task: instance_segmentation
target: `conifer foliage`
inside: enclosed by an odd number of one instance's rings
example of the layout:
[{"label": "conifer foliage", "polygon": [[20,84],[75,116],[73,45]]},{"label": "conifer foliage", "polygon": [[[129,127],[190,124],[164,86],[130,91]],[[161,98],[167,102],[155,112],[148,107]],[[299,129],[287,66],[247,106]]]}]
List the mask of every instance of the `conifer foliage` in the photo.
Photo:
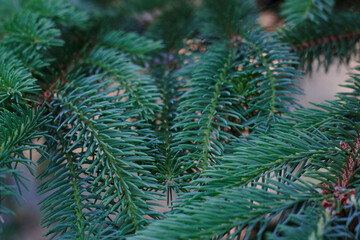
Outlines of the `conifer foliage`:
[{"label": "conifer foliage", "polygon": [[[360,239],[360,211],[359,158],[360,138],[359,111],[360,75],[352,75],[346,86],[351,89],[350,93],[338,93],[337,99],[311,108],[301,108],[295,96],[302,93],[297,84],[304,71],[314,71],[311,66],[315,60],[326,69],[336,60],[342,65],[358,55],[360,7],[347,1],[309,0],[305,1],[283,0],[277,10],[284,23],[273,32],[266,32],[256,20],[263,10],[261,1],[250,0],[150,1],[142,0],[108,1],[30,0],[12,2],[5,0],[0,7],[0,12],[4,12],[0,39],[0,232],[6,232],[7,216],[17,214],[5,203],[9,201],[21,202],[21,189],[29,183],[22,169],[26,169],[41,182],[37,192],[44,197],[40,204],[43,218],[41,223],[47,239],[311,239]],[[166,200],[168,211],[159,211],[161,200]],[[34,152],[40,153],[40,159],[34,159]]]}]

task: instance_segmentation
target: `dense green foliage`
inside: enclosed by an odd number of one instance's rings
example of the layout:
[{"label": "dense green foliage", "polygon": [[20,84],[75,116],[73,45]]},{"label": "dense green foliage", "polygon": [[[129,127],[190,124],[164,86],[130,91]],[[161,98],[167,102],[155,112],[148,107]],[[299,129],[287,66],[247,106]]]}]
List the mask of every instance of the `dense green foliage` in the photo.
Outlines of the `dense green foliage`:
[{"label": "dense green foliage", "polygon": [[[28,183],[19,166],[27,168],[32,175],[40,163],[39,192],[45,198],[40,204],[43,214],[42,227],[47,229],[46,237],[52,239],[292,239],[360,239],[360,186],[359,182],[360,112],[360,75],[353,75],[346,85],[352,92],[338,95],[337,99],[311,108],[301,108],[295,96],[302,93],[297,84],[304,71],[314,71],[311,67],[315,60],[326,69],[336,61],[346,64],[357,55],[360,37],[359,6],[349,1],[306,0],[302,1],[286,0],[274,7],[285,22],[273,32],[266,32],[257,21],[262,4],[252,0],[204,0],[198,1],[178,0],[170,1],[162,0],[92,1],[44,0],[12,1],[2,0],[0,6],[1,19],[5,20],[1,28],[0,55],[0,232],[6,228],[6,215],[16,214],[3,203],[9,199],[21,202],[21,187]],[[158,208],[160,200],[166,200],[169,211],[162,214]],[[39,160],[32,158],[35,151],[41,154]]]}]

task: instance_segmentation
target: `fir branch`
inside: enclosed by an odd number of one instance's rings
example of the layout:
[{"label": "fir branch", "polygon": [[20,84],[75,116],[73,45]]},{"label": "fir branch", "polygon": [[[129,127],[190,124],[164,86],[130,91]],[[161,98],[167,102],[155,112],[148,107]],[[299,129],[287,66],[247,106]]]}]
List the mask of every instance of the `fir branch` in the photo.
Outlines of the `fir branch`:
[{"label": "fir branch", "polygon": [[[320,217],[316,214],[314,214],[314,208],[308,207],[303,210],[297,213],[291,213],[288,217],[284,223],[280,223],[277,227],[277,231],[272,234],[268,233],[266,238],[274,240],[280,239],[282,240],[295,238],[300,239],[324,239],[324,234],[329,223],[329,219],[330,217],[328,213],[324,212],[321,213]],[[290,224],[294,224],[294,226],[290,226]]]},{"label": "fir branch", "polygon": [[145,140],[138,132],[130,129],[137,124],[128,121],[136,117],[137,112],[129,109],[132,104],[131,100],[119,101],[125,96],[119,95],[111,97],[107,95],[116,90],[109,88],[110,80],[100,83],[104,75],[95,75],[91,77],[76,76],[65,86],[59,88],[53,104],[55,112],[59,111],[54,120],[58,130],[62,133],[65,138],[69,138],[64,149],[65,153],[77,156],[76,151],[80,150],[84,153],[79,156],[78,164],[80,171],[92,179],[89,188],[90,193],[99,196],[106,212],[106,217],[115,216],[114,223],[121,223],[121,232],[128,233],[139,228],[148,221],[144,218],[145,215],[155,218],[159,215],[151,209],[149,200],[157,201],[156,195],[147,189],[156,189],[155,179],[151,177],[149,171],[152,167],[141,163],[153,161],[145,152],[149,149],[142,146]]},{"label": "fir branch", "polygon": [[318,62],[318,66],[324,65],[326,71],[330,64],[334,62],[334,57],[338,57],[340,63],[348,63],[352,56],[356,56],[358,52],[356,45],[359,41],[359,17],[358,13],[348,12],[338,12],[326,21],[322,20],[317,24],[310,21],[305,21],[291,28],[282,28],[280,32],[281,40],[289,43],[296,49],[300,59],[300,67],[308,71],[312,71],[312,64],[316,59]]},{"label": "fir branch", "polygon": [[[273,237],[279,232],[292,236],[296,236],[288,230],[294,229],[292,220],[295,215],[305,219],[309,210],[318,217],[316,219],[317,227],[312,226],[311,230],[301,236],[332,238],[337,240],[339,236],[353,238],[359,235],[357,228],[358,204],[355,197],[358,193],[357,178],[354,174],[353,166],[359,162],[358,126],[359,118],[349,109],[350,114],[344,116],[341,112],[358,102],[358,96],[352,93],[339,95],[340,99],[324,106],[327,111],[323,114],[333,117],[330,127],[327,122],[317,125],[318,129],[313,129],[307,124],[305,129],[288,130],[299,125],[295,122],[283,122],[273,125],[271,132],[250,135],[247,139],[238,144],[238,149],[233,149],[234,152],[223,157],[222,164],[203,170],[203,177],[196,180],[199,185],[194,192],[183,194],[175,211],[166,218],[151,225],[143,231],[139,231],[133,239],[149,239],[154,238],[163,239],[162,236],[184,239],[218,239],[224,237],[233,238],[237,237],[250,238],[254,231],[260,240],[272,221],[277,221]],[[299,123],[309,116],[313,122],[314,115],[299,115]],[[342,180],[347,173],[346,187],[338,187]],[[321,222],[321,218],[324,214],[328,216],[325,223]],[[355,84],[351,87],[357,90],[359,85]],[[346,216],[343,221],[338,217]],[[338,140],[344,141],[348,144],[343,144]],[[350,185],[348,179],[352,179]],[[244,196],[244,202],[240,199]],[[195,232],[193,225],[197,227]]]},{"label": "fir branch", "polygon": [[46,49],[52,46],[61,46],[65,43],[59,38],[60,34],[59,30],[55,28],[55,24],[50,19],[42,18],[39,14],[30,12],[29,11],[26,11],[15,14],[4,26],[4,29],[8,35],[1,41],[4,45],[17,43],[16,49],[22,49],[26,48],[30,46],[37,50]]},{"label": "fir branch", "polygon": [[[21,195],[20,185],[26,188],[25,181],[29,180],[23,175],[23,171],[18,170],[18,165],[22,165],[26,167],[32,175],[33,173],[33,169],[32,165],[36,164],[24,154],[27,151],[31,152],[36,151],[45,156],[47,154],[41,150],[42,145],[37,144],[32,141],[42,137],[45,134],[39,129],[48,121],[43,115],[43,111],[38,108],[31,109],[26,106],[22,108],[17,105],[12,105],[12,113],[5,109],[2,109],[0,113],[0,156],[1,188],[0,201],[3,201],[6,197],[11,196],[19,197],[20,195],[16,191],[16,187],[7,184],[5,180],[5,176],[10,176],[15,182],[18,190]],[[8,214],[12,212],[0,204],[0,213]]]},{"label": "fir branch", "polygon": [[281,15],[285,17],[285,21],[286,25],[295,25],[307,20],[314,23],[319,23],[319,21],[327,21],[331,15],[335,2],[334,0],[308,0],[304,1],[290,0],[286,0],[281,6]]},{"label": "fir branch", "polygon": [[[304,209],[312,208],[312,212],[318,214],[330,214],[331,218],[330,222],[335,222],[337,214],[346,214],[353,225],[358,209],[353,193],[358,190],[343,189],[338,192],[328,192],[342,177],[343,169],[351,165],[351,159],[358,159],[358,145],[351,145],[351,149],[339,148],[339,144],[330,134],[329,138],[321,132],[289,132],[285,124],[277,126],[282,130],[273,131],[269,134],[252,135],[249,142],[243,142],[235,152],[226,156],[221,165],[205,170],[203,176],[209,173],[214,179],[200,179],[196,181],[204,184],[194,192],[184,194],[177,209],[165,219],[151,225],[144,232],[140,231],[134,239],[155,237],[161,239],[165,234],[174,238],[195,239],[203,239],[227,237],[251,237],[254,231],[260,240],[272,220],[277,222],[274,232],[279,228],[291,226],[291,216],[289,219],[287,211],[291,212],[289,216],[296,214],[302,215]],[[326,229],[325,224],[315,231],[309,233],[331,237],[347,235],[353,237],[358,235],[358,231],[339,223],[343,227]],[[342,137],[350,141],[357,138],[349,129],[350,134],[343,134]],[[332,208],[328,209],[322,206],[329,199],[335,199]],[[188,231],[190,225],[193,230],[192,223],[196,222],[197,231]],[[343,199],[339,199],[338,194],[347,194]],[[340,200],[339,205],[335,205],[336,198]],[[276,216],[280,216],[280,220],[275,220]],[[244,196],[244,202],[240,199]],[[231,215],[238,210],[237,214]]]},{"label": "fir branch", "polygon": [[[101,199],[99,195],[92,193],[92,183],[94,179],[90,176],[87,176],[79,160],[82,158],[80,154],[73,154],[66,150],[67,143],[65,139],[61,140],[62,136],[57,136],[60,142],[55,141],[51,138],[47,138],[47,152],[49,152],[49,159],[40,159],[40,162],[44,162],[49,161],[47,168],[40,176],[40,180],[44,181],[38,190],[42,194],[51,193],[41,202],[42,206],[41,209],[44,214],[41,225],[45,228],[50,228],[46,235],[51,236],[50,239],[98,239],[105,236],[109,239],[121,239],[122,232],[117,230],[117,226],[106,218],[105,206],[100,203]],[[57,135],[52,129],[51,133],[56,136]]]},{"label": "fir branch", "polygon": [[[301,94],[297,86],[297,78],[301,77],[300,72],[295,68],[298,63],[297,57],[291,51],[290,47],[286,44],[281,43],[277,37],[270,33],[265,33],[259,29],[255,29],[246,35],[246,36],[241,42],[241,46],[239,54],[243,60],[238,64],[241,69],[238,74],[243,79],[248,79],[248,89],[243,90],[245,93],[242,99],[249,98],[246,102],[247,108],[244,115],[247,115],[249,119],[246,125],[253,127],[251,125],[257,126],[256,122],[266,122],[277,121],[278,116],[287,112],[292,107],[298,107],[297,100],[294,96],[296,94]],[[289,94],[293,95],[291,98]],[[245,96],[250,95],[251,97]]]},{"label": "fir branch", "polygon": [[[181,162],[177,159],[184,154],[174,151],[174,135],[176,132],[173,128],[176,122],[175,119],[178,114],[177,109],[179,106],[179,99],[181,95],[181,85],[185,82],[179,79],[177,72],[168,66],[172,64],[171,62],[166,65],[165,69],[160,70],[155,68],[152,70],[158,74],[156,78],[161,96],[162,103],[161,106],[161,115],[155,123],[155,128],[159,135],[160,143],[157,147],[158,150],[156,158],[160,160],[156,164],[157,170],[154,174],[158,180],[163,186],[163,191],[167,193],[167,204],[172,205],[173,192],[177,193],[180,191],[184,191],[184,183],[182,178],[184,173]],[[164,68],[163,64],[160,68]]]},{"label": "fir branch", "polygon": [[4,104],[12,102],[19,103],[23,103],[27,101],[32,101],[29,95],[34,95],[38,93],[40,89],[32,75],[14,55],[5,48],[0,48],[0,103],[3,107]]},{"label": "fir branch", "polygon": [[[357,96],[350,94],[339,94],[339,99],[328,104],[318,105],[321,109],[307,109],[307,111],[300,109],[290,114],[288,121],[273,125],[270,132],[262,132],[246,137],[246,139],[238,142],[233,142],[232,153],[224,156],[222,159],[222,164],[214,167],[214,169],[209,169],[202,174],[203,178],[196,181],[206,184],[200,189],[208,191],[212,189],[227,188],[244,185],[246,185],[255,179],[260,179],[260,175],[265,177],[269,171],[287,171],[294,175],[295,169],[299,174],[299,171],[306,171],[305,175],[312,176],[317,175],[317,166],[323,165],[322,169],[329,169],[329,172],[333,172],[333,176],[326,176],[327,180],[321,177],[316,180],[321,182],[332,181],[328,185],[338,184],[338,179],[344,178],[341,174],[344,163],[343,159],[350,155],[349,162],[356,158],[358,145],[352,142],[357,142],[359,119],[357,116],[358,109],[352,107],[357,100]],[[339,140],[345,141],[350,144],[347,148],[340,149]],[[329,158],[333,163],[327,162],[325,167],[322,163]],[[311,159],[311,162],[305,164],[305,159]],[[352,85],[353,89],[358,89],[357,85]],[[340,161],[333,156],[340,156]],[[221,176],[221,182],[219,182],[219,176]],[[344,114],[346,108],[347,115]],[[357,82],[353,80],[348,82]]]},{"label": "fir branch", "polygon": [[126,54],[120,52],[115,50],[102,47],[97,48],[94,48],[84,60],[84,63],[90,67],[90,72],[98,73],[102,72],[114,78],[115,81],[119,83],[124,90],[126,95],[135,102],[137,108],[142,110],[140,114],[144,119],[152,119],[154,114],[158,109],[156,102],[158,98],[158,93],[152,79],[146,75],[141,73],[144,70],[138,66],[130,62]]},{"label": "fir branch", "polygon": [[[294,174],[295,169],[303,165],[302,161],[308,158],[313,154],[324,154],[328,152],[331,145],[335,149],[338,145],[335,143],[330,143],[330,140],[320,134],[315,134],[303,133],[298,130],[293,130],[287,133],[283,131],[274,130],[270,133],[265,135],[261,134],[254,134],[246,141],[241,141],[232,148],[232,153],[224,156],[222,160],[222,164],[214,167],[214,169],[210,169],[203,174],[204,179],[200,179],[197,181],[207,183],[203,188],[205,190],[228,188],[239,186],[245,186],[255,180],[256,181],[273,171],[285,171]],[[222,176],[220,186],[218,176]]]},{"label": "fir branch", "polygon": [[197,166],[204,169],[208,166],[213,164],[221,154],[224,149],[225,141],[232,137],[224,130],[239,127],[235,122],[231,122],[224,117],[229,115],[241,120],[241,115],[232,110],[232,104],[237,102],[237,97],[230,94],[229,73],[233,59],[233,52],[228,50],[223,46],[219,46],[210,52],[203,58],[205,63],[199,66],[191,79],[190,90],[182,96],[182,101],[178,110],[180,113],[175,120],[180,121],[173,127],[183,130],[176,134],[174,139],[177,143],[179,150],[189,152],[186,156],[179,158],[191,167]]},{"label": "fir branch", "polygon": [[[267,189],[261,188],[263,184],[256,184],[252,187],[236,189],[221,192],[221,197],[208,197],[204,201],[194,202],[186,207],[182,208],[180,213],[169,215],[166,219],[155,222],[146,229],[138,232],[136,236],[128,239],[167,239],[171,238],[178,239],[207,239],[236,238],[244,237],[249,238],[255,234],[251,232],[256,230],[256,237],[260,240],[262,235],[266,230],[266,226],[270,226],[270,221],[279,215],[282,216],[286,210],[290,210],[295,206],[301,208],[307,205],[307,201],[311,202],[321,195],[309,187],[294,183],[289,181],[288,184],[276,183],[276,187],[271,187],[271,192]],[[257,229],[259,223],[261,228]]]},{"label": "fir branch", "polygon": [[24,10],[15,14],[8,20],[4,23],[4,30],[6,34],[2,40],[1,45],[9,49],[17,55],[24,65],[28,67],[31,72],[41,75],[40,69],[49,66],[49,63],[54,60],[49,55],[49,50],[54,47],[59,47],[64,45],[64,41],[60,38],[61,34],[60,30],[56,28],[55,23],[50,19],[41,17],[37,12],[32,12]]},{"label": "fir branch", "polygon": [[[328,239],[360,239],[359,216],[360,116],[359,95],[360,91],[359,76],[354,74],[347,85],[353,92],[338,94],[338,99],[317,105],[317,109],[291,109],[298,106],[294,95],[300,93],[295,83],[301,72],[296,70],[300,55],[300,66],[309,70],[315,58],[327,68],[335,56],[346,62],[357,53],[360,27],[357,6],[347,6],[350,1],[342,1],[343,13],[330,1],[316,0],[302,1],[286,0],[282,6],[286,24],[276,35],[258,29],[256,5],[253,0],[195,1],[182,0],[167,2],[162,0],[148,1],[143,0],[86,4],[88,12],[79,9],[69,0],[31,0],[4,24],[0,52],[0,202],[9,197],[19,200],[18,188],[25,187],[25,178],[17,166],[21,165],[33,172],[32,151],[39,151],[46,170],[40,168],[41,194],[47,195],[41,203],[43,214],[42,226],[49,229],[45,235],[51,239],[250,239],[324,238]],[[133,11],[141,12],[140,8],[153,10],[146,26],[134,20]],[[171,211],[162,215],[154,210],[163,196],[166,191],[168,203],[172,201]],[[0,205],[0,214],[14,214],[11,210]],[[46,139],[44,146],[33,143],[39,137]],[[171,200],[172,190],[178,195],[176,201]],[[45,109],[37,108],[41,102]]]}]

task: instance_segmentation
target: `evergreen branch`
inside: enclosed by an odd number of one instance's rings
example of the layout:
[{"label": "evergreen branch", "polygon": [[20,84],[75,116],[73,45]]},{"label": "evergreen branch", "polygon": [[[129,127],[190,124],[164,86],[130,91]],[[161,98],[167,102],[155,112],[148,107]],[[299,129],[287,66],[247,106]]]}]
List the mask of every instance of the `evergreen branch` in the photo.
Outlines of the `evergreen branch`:
[{"label": "evergreen branch", "polygon": [[359,32],[357,33],[345,33],[334,36],[325,37],[317,39],[317,41],[313,40],[307,41],[308,42],[303,42],[300,44],[296,46],[292,46],[297,49],[296,50],[300,51],[306,49],[306,48],[315,47],[319,45],[322,45],[331,42],[338,43],[345,40],[352,40],[352,39],[356,41],[357,40],[360,38],[360,34]]},{"label": "evergreen branch", "polygon": [[[1,182],[0,201],[1,202],[8,196],[12,196],[19,197],[20,195],[14,191],[17,190],[5,181],[6,177],[10,175],[15,182],[18,190],[21,194],[20,186],[26,187],[24,180],[28,180],[23,174],[23,172],[17,169],[20,164],[25,166],[32,175],[33,172],[31,154],[32,151],[37,151],[44,156],[46,154],[40,149],[41,145],[32,142],[43,136],[44,132],[39,131],[40,127],[44,125],[47,121],[43,116],[43,111],[37,108],[32,109],[32,110],[25,106],[23,109],[16,105],[13,105],[13,113],[3,108],[0,114],[0,171],[1,173],[0,178]],[[8,214],[13,212],[0,205],[0,213]],[[30,158],[25,155],[26,150],[30,152]]]},{"label": "evergreen branch", "polygon": [[[297,58],[290,50],[289,46],[280,42],[274,35],[263,32],[257,29],[247,34],[242,41],[241,50],[240,54],[243,58],[239,65],[242,68],[239,74],[242,78],[248,79],[248,88],[243,99],[250,99],[246,101],[247,107],[244,113],[250,117],[247,124],[251,125],[258,122],[268,122],[271,120],[276,121],[277,115],[289,112],[289,108],[298,106],[296,97],[289,97],[289,94],[299,94],[301,93],[296,86],[296,78],[301,77],[300,72],[295,67],[298,63]],[[247,93],[251,97],[246,96]]]},{"label": "evergreen branch", "polygon": [[[39,168],[41,182],[40,193],[46,195],[40,206],[43,213],[42,226],[49,229],[45,235],[51,239],[261,239],[300,239],[360,239],[359,209],[360,127],[360,77],[355,73],[346,85],[352,92],[338,94],[338,99],[315,105],[317,109],[292,109],[298,106],[295,94],[299,93],[295,79],[300,77],[300,71],[296,70],[300,55],[300,66],[309,71],[315,58],[327,68],[337,56],[340,62],[347,62],[357,53],[360,36],[359,7],[348,0],[339,2],[319,0],[296,1],[285,0],[281,10],[286,22],[276,35],[258,29],[256,0],[207,0],[199,1],[181,0],[171,1],[157,0],[111,1],[31,0],[12,9],[18,11],[3,24],[0,46],[0,201],[19,200],[27,179],[18,166],[26,167],[33,175],[32,152],[39,151],[44,168]],[[155,211],[154,206],[159,206],[165,191],[171,211],[163,215]],[[0,226],[6,219],[3,214],[16,214],[0,204]],[[39,138],[45,139],[44,146],[37,143]],[[172,200],[173,190],[177,196],[176,202]],[[44,106],[43,110],[37,107],[41,102]],[[135,32],[116,29],[131,29]]]},{"label": "evergreen branch", "polygon": [[30,169],[31,160],[24,156],[24,151],[38,149],[39,145],[32,143],[32,140],[40,138],[45,133],[36,131],[47,121],[42,117],[43,112],[39,109],[35,108],[31,110],[27,107],[23,110],[19,107],[13,104],[14,112],[10,112],[6,110],[2,110],[0,117],[0,126],[1,134],[0,138],[1,142],[1,147],[0,145],[1,153],[0,157],[1,161],[1,164],[10,168],[14,168],[11,165],[12,162],[19,162],[25,164]]},{"label": "evergreen branch", "polygon": [[[261,239],[262,235],[275,217],[280,215],[280,219],[284,216],[286,211],[295,211],[309,205],[313,205],[322,196],[309,186],[294,183],[290,181],[286,184],[268,180],[276,185],[268,189],[262,188],[262,184],[255,184],[254,186],[245,188],[236,188],[229,190],[219,192],[220,197],[209,197],[202,201],[195,201],[186,207],[182,208],[179,214],[171,214],[166,218],[153,223],[147,228],[128,239],[205,239],[238,238],[242,237],[249,238],[254,237],[255,230],[257,239]],[[258,224],[262,228],[257,228]]]},{"label": "evergreen branch", "polygon": [[[357,97],[353,93],[339,94],[339,99],[322,105],[318,105],[321,109],[309,109],[306,111],[300,109],[290,114],[288,121],[273,125],[271,131],[266,133],[261,131],[257,134],[253,134],[242,141],[232,143],[231,153],[222,157],[221,164],[205,171],[200,179],[195,181],[204,185],[198,191],[211,191],[211,189],[220,189],[246,185],[262,176],[266,176],[269,172],[277,171],[281,172],[286,169],[293,174],[295,170],[301,175],[303,170],[305,175],[314,177],[319,165],[323,170],[328,169],[327,172],[333,172],[334,176],[327,176],[327,179],[317,178],[317,181],[325,182],[329,185],[335,184],[338,178],[342,178],[339,174],[344,163],[343,159],[350,153],[339,148],[339,141],[351,143],[353,149],[357,147],[351,142],[357,142],[356,138],[360,133],[357,129],[359,125],[358,109],[354,106],[358,102]],[[357,92],[360,89],[354,76],[352,88]],[[326,162],[325,166],[323,162],[329,160],[335,163]],[[311,159],[311,162],[306,163],[307,159]],[[338,155],[340,159],[333,158]],[[221,175],[221,182],[218,180]]]},{"label": "evergreen branch", "polygon": [[[308,207],[303,210],[297,213],[291,213],[285,222],[281,223],[276,227],[277,231],[274,231],[273,234],[267,233],[267,239],[274,240],[297,239],[324,239],[326,233],[326,229],[329,225],[329,219],[330,217],[328,213],[322,212],[318,215],[314,213],[314,208]],[[290,224],[294,224],[294,226],[289,226]],[[301,225],[301,230],[299,229]]]},{"label": "evergreen branch", "polygon": [[360,91],[359,78],[359,74],[353,74],[352,79],[348,80],[348,84],[343,86],[353,91],[345,93],[340,93],[337,95],[338,99],[321,104],[316,105],[317,109],[306,108],[297,110],[289,114],[289,120],[296,123],[295,127],[307,131],[314,131],[315,128],[324,132],[333,139],[338,139],[339,135],[344,135],[350,138],[354,135],[360,136],[360,131],[354,126],[358,126],[360,118],[358,113],[360,108],[358,104],[358,98]]},{"label": "evergreen branch", "polygon": [[7,35],[1,42],[6,45],[11,45],[15,44],[16,49],[25,49],[30,46],[37,50],[44,50],[52,46],[62,46],[64,43],[59,37],[61,33],[58,29],[55,28],[55,24],[49,19],[40,17],[40,14],[34,13],[28,11],[24,11],[14,15],[4,26],[4,30],[6,31]]},{"label": "evergreen branch", "polygon": [[64,136],[68,138],[66,148],[66,152],[75,154],[77,149],[85,149],[79,160],[79,164],[86,175],[93,179],[91,183],[91,193],[100,197],[107,215],[117,215],[114,221],[121,224],[120,230],[127,233],[139,228],[148,221],[143,216],[155,218],[159,215],[151,209],[149,200],[156,201],[156,196],[147,189],[156,189],[155,179],[150,176],[149,171],[152,167],[143,163],[152,162],[151,158],[145,153],[148,149],[142,146],[146,139],[131,128],[138,124],[128,121],[136,117],[137,111],[128,111],[132,104],[131,100],[120,101],[124,96],[120,95],[111,97],[106,96],[117,89],[108,89],[111,80],[100,83],[104,75],[95,75],[91,77],[74,77],[66,86],[59,90],[54,101],[55,113],[59,108],[59,113],[54,120]]},{"label": "evergreen branch", "polygon": [[[317,155],[330,153],[329,148],[331,144],[335,149],[338,145],[330,142],[325,136],[307,133],[305,134],[298,130],[294,130],[287,132],[274,130],[265,136],[255,134],[250,137],[248,142],[241,142],[235,145],[232,149],[233,153],[225,155],[222,159],[222,164],[214,167],[214,169],[210,169],[203,174],[203,178],[196,181],[207,184],[199,190],[223,189],[241,186],[245,186],[255,180],[256,181],[266,176],[271,172],[279,171],[283,172],[288,168],[287,172],[294,174],[295,169],[300,166],[305,167],[305,161],[313,155]],[[221,176],[221,185],[220,183],[218,177]]]},{"label": "evergreen branch", "polygon": [[4,55],[5,56],[9,56],[9,58],[13,58],[20,62],[22,64],[18,66],[23,67],[34,75],[41,76],[43,76],[43,74],[40,70],[45,68],[46,67],[50,66],[50,62],[54,59],[46,58],[45,57],[46,53],[41,51],[34,50],[33,48],[29,47],[21,51],[18,49],[12,49],[12,45],[2,45],[4,46],[0,46],[0,50]]},{"label": "evergreen branch", "polygon": [[[97,202],[101,201],[100,196],[93,193],[92,188],[93,177],[87,176],[85,170],[82,166],[80,161],[82,157],[80,154],[73,154],[66,149],[68,139],[61,140],[62,136],[57,136],[60,142],[55,141],[51,138],[47,138],[47,143],[49,155],[48,159],[40,159],[40,162],[49,161],[47,168],[40,176],[40,179],[44,181],[38,190],[42,194],[51,193],[41,202],[42,206],[41,209],[44,214],[42,221],[42,226],[51,229],[44,235],[52,237],[49,239],[98,239],[105,236],[109,239],[121,239],[122,231],[117,231],[115,224],[106,219],[105,206]],[[83,147],[81,153],[86,153]],[[56,136],[56,133],[50,132]]]},{"label": "evergreen branch", "polygon": [[31,72],[41,75],[40,69],[49,66],[49,63],[54,60],[49,55],[49,50],[54,47],[58,47],[63,46],[64,42],[60,37],[61,33],[60,30],[55,27],[55,23],[50,19],[41,17],[37,12],[23,11],[17,13],[5,23],[3,28],[7,32],[0,44],[11,50],[8,52],[14,52],[23,63],[23,65],[27,66]]},{"label": "evergreen branch", "polygon": [[[216,162],[216,158],[223,152],[227,141],[231,138],[231,134],[225,130],[245,126],[251,127],[278,118],[277,115],[287,112],[290,106],[296,106],[296,99],[288,96],[289,93],[300,93],[295,86],[295,78],[299,76],[299,72],[295,68],[297,57],[290,52],[290,48],[273,38],[271,34],[265,34],[258,30],[254,30],[243,40],[239,48],[232,50],[217,50],[209,53],[209,56],[204,58],[208,63],[198,68],[192,79],[191,90],[183,96],[183,100],[179,109],[180,113],[176,119],[181,121],[174,126],[184,130],[174,137],[179,141],[178,148],[189,151],[186,162],[193,158],[203,168],[209,160]],[[237,89],[239,84],[246,87],[241,90]],[[236,120],[229,119],[229,115]],[[239,99],[244,100],[239,103]]]},{"label": "evergreen branch", "polygon": [[84,63],[88,65],[94,73],[102,72],[114,78],[115,81],[119,83],[121,87],[125,90],[125,95],[134,101],[138,109],[142,110],[140,114],[145,119],[151,119],[156,111],[158,110],[158,106],[156,102],[158,98],[158,93],[152,79],[146,75],[140,72],[144,70],[131,62],[126,55],[118,51],[101,47],[92,50],[88,56],[84,59]]},{"label": "evergreen branch", "polygon": [[[360,232],[356,229],[357,223],[359,204],[355,199],[358,194],[358,178],[354,171],[359,163],[358,117],[351,114],[344,116],[335,112],[343,110],[345,105],[352,106],[358,101],[358,95],[350,94],[341,95],[339,100],[331,102],[332,108],[328,107],[326,114],[334,117],[331,126],[318,126],[320,130],[288,130],[292,127],[300,126],[293,122],[275,124],[270,132],[266,133],[253,134],[248,137],[248,141],[242,141],[234,152],[223,157],[221,165],[216,165],[211,169],[203,170],[202,178],[198,178],[194,183],[200,183],[197,192],[183,194],[177,209],[165,219],[154,223],[131,239],[163,239],[162,236],[181,239],[219,239],[223,237],[232,238],[252,238],[252,232],[256,232],[256,238],[261,239],[272,221],[277,221],[272,237],[278,236],[279,231],[287,236],[297,236],[289,230],[294,230],[293,220],[295,215],[306,220],[306,212],[310,210],[315,217],[316,227],[312,226],[310,231],[301,234],[302,236],[331,238],[336,239],[345,236],[352,238],[359,236]],[[320,219],[323,215],[327,215],[326,224]],[[305,120],[313,115],[301,115]],[[343,221],[336,216],[347,216]],[[352,87],[358,92],[358,84]],[[307,129],[312,127],[306,124]],[[276,216],[280,216],[278,221]]]},{"label": "evergreen branch", "polygon": [[314,214],[314,210],[310,208],[298,213],[293,213],[288,216],[288,220],[278,225],[271,236],[269,232],[267,236],[269,240],[276,239],[282,240],[289,239],[334,239],[338,240],[346,238],[347,239],[358,239],[360,235],[359,229],[355,226],[359,215],[358,207],[359,205],[355,200],[359,196],[352,196],[351,203],[346,207],[349,213],[346,218],[340,216],[338,217],[331,216],[329,212],[322,209],[319,214]]},{"label": "evergreen branch", "polygon": [[312,64],[317,58],[319,67],[321,65],[325,66],[325,70],[327,70],[329,66],[334,60],[334,56],[338,56],[340,64],[341,62],[348,63],[352,56],[356,55],[358,51],[356,45],[359,41],[359,17],[358,13],[348,12],[341,12],[337,13],[326,21],[321,21],[317,24],[310,21],[305,21],[291,28],[283,28],[280,33],[281,40],[289,43],[296,49],[300,59],[300,66],[307,71],[312,71]]},{"label": "evergreen branch", "polygon": [[4,105],[6,103],[12,102],[19,103],[23,103],[26,101],[31,101],[32,99],[28,98],[28,95],[33,95],[38,93],[40,89],[36,83],[36,79],[32,75],[14,55],[5,48],[0,48],[0,104]]},{"label": "evergreen branch", "polygon": [[157,119],[155,128],[159,133],[160,144],[157,146],[158,150],[156,158],[163,160],[156,162],[157,170],[154,174],[160,183],[164,186],[163,188],[167,195],[167,205],[172,204],[173,191],[178,192],[183,189],[184,184],[182,178],[184,172],[181,162],[177,160],[183,154],[175,151],[173,138],[176,131],[172,128],[176,123],[175,118],[178,114],[177,109],[179,105],[179,100],[181,93],[181,85],[185,82],[178,79],[179,77],[176,70],[168,69],[170,62],[163,70],[156,69],[154,72],[160,75],[156,77],[162,101],[161,108],[161,116]]},{"label": "evergreen branch", "polygon": [[327,21],[332,12],[335,2],[334,0],[308,0],[304,1],[290,0],[286,0],[281,6],[281,15],[285,17],[285,23],[288,25],[295,25],[303,22],[304,21],[308,20],[315,23],[319,23],[319,21]]},{"label": "evergreen branch", "polygon": [[230,71],[233,59],[233,52],[228,50],[223,46],[219,46],[204,56],[205,64],[198,66],[197,70],[193,75],[190,85],[188,87],[192,89],[182,96],[182,101],[179,108],[179,114],[175,120],[180,121],[175,124],[174,128],[183,129],[183,131],[176,133],[174,140],[179,142],[176,144],[180,151],[189,152],[186,156],[179,158],[193,166],[197,166],[203,169],[215,162],[220,155],[224,148],[225,142],[229,139],[231,135],[224,130],[239,127],[235,122],[231,122],[225,117],[229,115],[233,116],[237,119],[241,119],[240,115],[232,110],[232,104],[237,103],[237,97],[231,94],[231,87],[229,83]]},{"label": "evergreen branch", "polygon": [[[311,207],[311,211],[317,215],[326,214],[331,216],[330,222],[337,222],[336,214],[346,214],[348,223],[338,221],[333,228],[323,224],[313,231],[310,231],[310,236],[322,236],[327,237],[344,236],[353,237],[359,235],[358,231],[348,227],[349,223],[354,227],[358,214],[358,204],[355,200],[355,189],[338,188],[339,180],[344,178],[343,174],[353,174],[348,170],[352,160],[358,162],[358,152],[359,144],[352,144],[341,148],[339,143],[319,132],[316,134],[308,132],[302,133],[298,131],[288,132],[289,127],[280,124],[281,131],[273,131],[266,135],[262,134],[251,136],[248,143],[244,142],[235,150],[235,154],[227,155],[220,166],[214,166],[214,170],[207,168],[202,176],[207,176],[208,172],[214,179],[200,179],[196,181],[204,184],[198,188],[198,192],[183,194],[185,198],[179,200],[181,204],[176,211],[169,215],[166,219],[156,222],[143,231],[138,232],[136,239],[142,238],[146,239],[156,238],[160,239],[164,236],[183,239],[203,239],[227,237],[251,237],[254,230],[257,238],[261,239],[271,221],[277,221],[274,233],[284,228],[292,225],[291,219],[294,214],[302,215],[304,209]],[[341,134],[348,142],[359,140],[349,129],[350,134]],[[353,184],[357,182],[356,178],[347,177]],[[275,216],[280,216],[280,220],[276,220]],[[356,124],[348,125],[357,128]],[[347,184],[349,188],[355,185]],[[194,230],[189,232],[189,226]],[[258,224],[262,228],[255,228]],[[244,202],[240,200],[243,196]]]}]

